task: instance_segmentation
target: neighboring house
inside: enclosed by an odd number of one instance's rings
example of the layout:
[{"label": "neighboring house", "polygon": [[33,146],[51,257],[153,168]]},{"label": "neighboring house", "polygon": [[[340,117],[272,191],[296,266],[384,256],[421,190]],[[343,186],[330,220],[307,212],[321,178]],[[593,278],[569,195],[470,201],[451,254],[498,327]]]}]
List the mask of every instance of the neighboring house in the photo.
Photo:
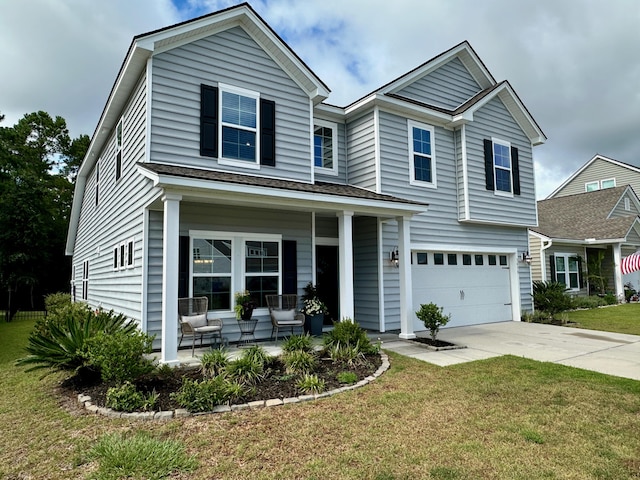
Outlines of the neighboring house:
[{"label": "neighboring house", "polygon": [[554,198],[567,195],[572,195],[580,193],[621,186],[629,185],[633,188],[635,192],[640,192],[640,167],[635,166],[628,164],[597,154],[574,173],[553,192],[546,198]]},{"label": "neighboring house", "polygon": [[624,284],[631,281],[637,289],[638,272],[623,276],[620,269],[620,259],[640,249],[640,203],[633,189],[628,185],[551,198],[538,202],[538,225],[530,230],[530,245],[532,280],[537,281],[556,281],[564,283],[574,295],[600,294],[604,291],[614,293],[620,301],[624,299]]},{"label": "neighboring house", "polygon": [[523,257],[528,249],[528,228],[537,224],[532,147],[547,140],[508,82],[497,82],[466,41],[344,108],[325,103],[330,90],[248,4],[244,4],[134,38],[78,173],[67,246],[74,268],[72,283],[77,300],[122,312],[139,322],[142,330],[155,335],[163,363],[176,362],[178,337],[177,300],[180,296],[209,296],[209,316],[224,318],[224,335],[233,340],[240,334],[233,312],[233,292],[249,289],[258,303],[256,336],[263,339],[272,333],[263,295],[270,293],[301,293],[308,282],[316,283],[335,318],[354,318],[367,329],[398,332],[403,339],[415,337],[414,330],[425,330],[413,314],[421,303],[436,302],[452,315],[450,326],[520,320],[521,310],[532,310],[530,269]]}]

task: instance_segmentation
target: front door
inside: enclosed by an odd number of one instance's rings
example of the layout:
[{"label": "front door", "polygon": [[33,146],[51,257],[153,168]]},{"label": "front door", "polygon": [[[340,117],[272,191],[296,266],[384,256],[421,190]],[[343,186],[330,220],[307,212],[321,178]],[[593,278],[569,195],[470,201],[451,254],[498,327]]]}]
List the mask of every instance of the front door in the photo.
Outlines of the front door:
[{"label": "front door", "polygon": [[338,247],[331,245],[318,245],[316,248],[316,279],[317,295],[327,306],[329,313],[325,316],[324,323],[330,325],[335,321],[340,320],[339,307],[339,280],[338,257]]}]

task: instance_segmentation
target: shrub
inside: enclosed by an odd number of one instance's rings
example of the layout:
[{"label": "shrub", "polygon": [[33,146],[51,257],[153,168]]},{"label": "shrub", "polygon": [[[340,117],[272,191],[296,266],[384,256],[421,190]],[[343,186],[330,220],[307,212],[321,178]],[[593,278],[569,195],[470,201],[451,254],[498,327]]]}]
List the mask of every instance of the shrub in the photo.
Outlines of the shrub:
[{"label": "shrub", "polygon": [[58,302],[54,301],[50,310],[47,306],[47,315],[38,319],[34,325],[33,334],[47,336],[51,337],[50,331],[52,324],[64,329],[69,318],[74,319],[78,324],[83,324],[86,319],[94,314],[85,303],[81,302],[72,303]]},{"label": "shrub", "polygon": [[342,384],[353,384],[357,382],[358,380],[358,376],[353,372],[345,371],[337,374],[336,379]]},{"label": "shrub", "polygon": [[444,315],[443,311],[443,307],[439,307],[433,303],[419,305],[421,309],[415,313],[417,317],[425,326],[430,331],[431,339],[435,342],[440,328],[448,323],[452,315]]},{"label": "shrub", "polygon": [[590,309],[605,305],[604,299],[598,296],[578,296],[572,299],[572,304],[573,308],[579,308]]},{"label": "shrub", "polygon": [[186,455],[184,446],[178,442],[171,440],[156,440],[141,432],[137,432],[133,436],[125,437],[120,434],[108,434],[99,439],[98,443],[89,451],[89,458],[96,459],[99,465],[91,478],[108,479],[131,478],[159,479],[168,477],[175,473],[193,471],[197,466],[196,460],[192,457]]},{"label": "shrub", "polygon": [[360,325],[345,317],[342,321],[336,323],[331,331],[326,333],[323,338],[324,347],[327,350],[338,344],[345,346],[357,347],[359,351],[365,354],[373,353],[377,353],[377,348],[372,344],[367,335],[365,330],[360,327]]},{"label": "shrub", "polygon": [[128,381],[119,386],[110,388],[107,392],[105,405],[108,407],[118,411],[130,412],[139,411],[150,411],[155,409],[159,395],[155,391],[145,395],[143,392],[138,391],[134,385]]},{"label": "shrub", "polygon": [[71,295],[68,293],[60,292],[46,295],[44,299],[45,307],[48,315],[53,314],[63,308],[71,305]]},{"label": "shrub", "polygon": [[273,361],[272,357],[268,354],[264,348],[260,346],[254,345],[242,351],[242,357],[249,360],[260,364],[264,368],[268,366]]},{"label": "shrub", "polygon": [[366,364],[366,358],[364,353],[360,348],[358,344],[354,345],[343,344],[337,343],[328,348],[326,352],[334,363],[345,363],[351,366],[358,364],[361,365]]},{"label": "shrub", "polygon": [[607,293],[604,297],[605,304],[608,305],[612,305],[617,304],[617,299],[615,295],[611,293]]},{"label": "shrub", "polygon": [[152,342],[154,337],[139,331],[129,332],[121,330],[116,332],[108,334],[104,332],[99,332],[86,341],[88,363],[101,373],[102,380],[107,383],[114,382],[118,384],[127,381],[132,381],[144,374],[149,373],[154,369],[152,362],[143,355],[152,353]]},{"label": "shrub", "polygon": [[291,351],[285,352],[282,355],[282,360],[285,366],[286,373],[304,374],[312,372],[317,367],[317,359],[312,353],[302,350],[295,350]]},{"label": "shrub", "polygon": [[203,354],[201,358],[201,369],[203,376],[210,378],[222,374],[230,362],[227,350],[223,348],[224,349],[214,349]]},{"label": "shrub", "polygon": [[177,403],[191,412],[201,412],[212,411],[215,406],[230,402],[240,397],[244,394],[245,390],[243,386],[236,382],[231,381],[223,376],[217,376],[210,379],[200,381],[189,379],[185,379],[179,391],[171,395]]},{"label": "shrub", "polygon": [[136,331],[136,324],[127,320],[125,316],[103,311],[93,312],[87,309],[86,306],[80,307],[72,303],[68,312],[65,307],[58,312],[61,316],[48,324],[43,331],[33,331],[29,337],[26,349],[29,355],[17,361],[17,365],[31,365],[27,371],[46,368],[52,371],[76,371],[82,367],[88,366],[87,357],[87,341],[98,333],[112,334],[119,331],[130,332]]},{"label": "shrub", "polygon": [[547,312],[552,316],[560,312],[568,310],[572,308],[572,300],[566,293],[566,288],[564,284],[553,281],[547,282],[533,281],[533,295],[534,305],[537,310],[541,310]]},{"label": "shrub", "polygon": [[313,348],[312,341],[310,336],[308,333],[304,335],[292,335],[285,340],[282,346],[282,350],[285,352],[300,350],[308,352],[312,352]]},{"label": "shrub", "polygon": [[243,355],[239,358],[230,362],[226,368],[227,375],[232,379],[244,384],[254,384],[260,381],[264,376],[264,364],[252,356]]},{"label": "shrub", "polygon": [[317,375],[312,375],[306,374],[296,382],[296,387],[301,393],[308,394],[317,394],[323,392],[325,389],[325,381],[320,379]]}]

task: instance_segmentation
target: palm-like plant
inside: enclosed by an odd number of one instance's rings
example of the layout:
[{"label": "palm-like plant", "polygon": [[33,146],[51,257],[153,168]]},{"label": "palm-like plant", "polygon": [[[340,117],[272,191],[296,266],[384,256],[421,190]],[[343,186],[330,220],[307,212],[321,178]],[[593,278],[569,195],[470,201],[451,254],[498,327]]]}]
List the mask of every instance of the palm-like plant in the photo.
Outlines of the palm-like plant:
[{"label": "palm-like plant", "polygon": [[123,314],[116,314],[112,311],[106,312],[101,310],[94,312],[88,310],[84,316],[79,318],[71,315],[59,322],[50,324],[46,332],[35,331],[30,335],[26,349],[29,355],[17,361],[16,365],[30,365],[29,371],[48,368],[52,372],[64,370],[69,371],[76,371],[80,368],[87,365],[88,356],[86,346],[87,340],[100,332],[110,334],[120,331],[131,333],[137,329],[136,324],[130,321]]}]

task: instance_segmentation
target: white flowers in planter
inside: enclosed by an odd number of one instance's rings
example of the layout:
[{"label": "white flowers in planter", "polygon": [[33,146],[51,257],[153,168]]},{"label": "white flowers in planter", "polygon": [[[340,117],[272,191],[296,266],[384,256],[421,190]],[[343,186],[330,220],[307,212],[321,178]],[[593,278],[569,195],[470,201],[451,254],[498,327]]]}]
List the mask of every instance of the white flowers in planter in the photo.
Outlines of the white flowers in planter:
[{"label": "white flowers in planter", "polygon": [[327,311],[326,305],[316,297],[304,301],[303,307],[301,310],[302,313],[308,316],[312,316],[326,313]]}]

